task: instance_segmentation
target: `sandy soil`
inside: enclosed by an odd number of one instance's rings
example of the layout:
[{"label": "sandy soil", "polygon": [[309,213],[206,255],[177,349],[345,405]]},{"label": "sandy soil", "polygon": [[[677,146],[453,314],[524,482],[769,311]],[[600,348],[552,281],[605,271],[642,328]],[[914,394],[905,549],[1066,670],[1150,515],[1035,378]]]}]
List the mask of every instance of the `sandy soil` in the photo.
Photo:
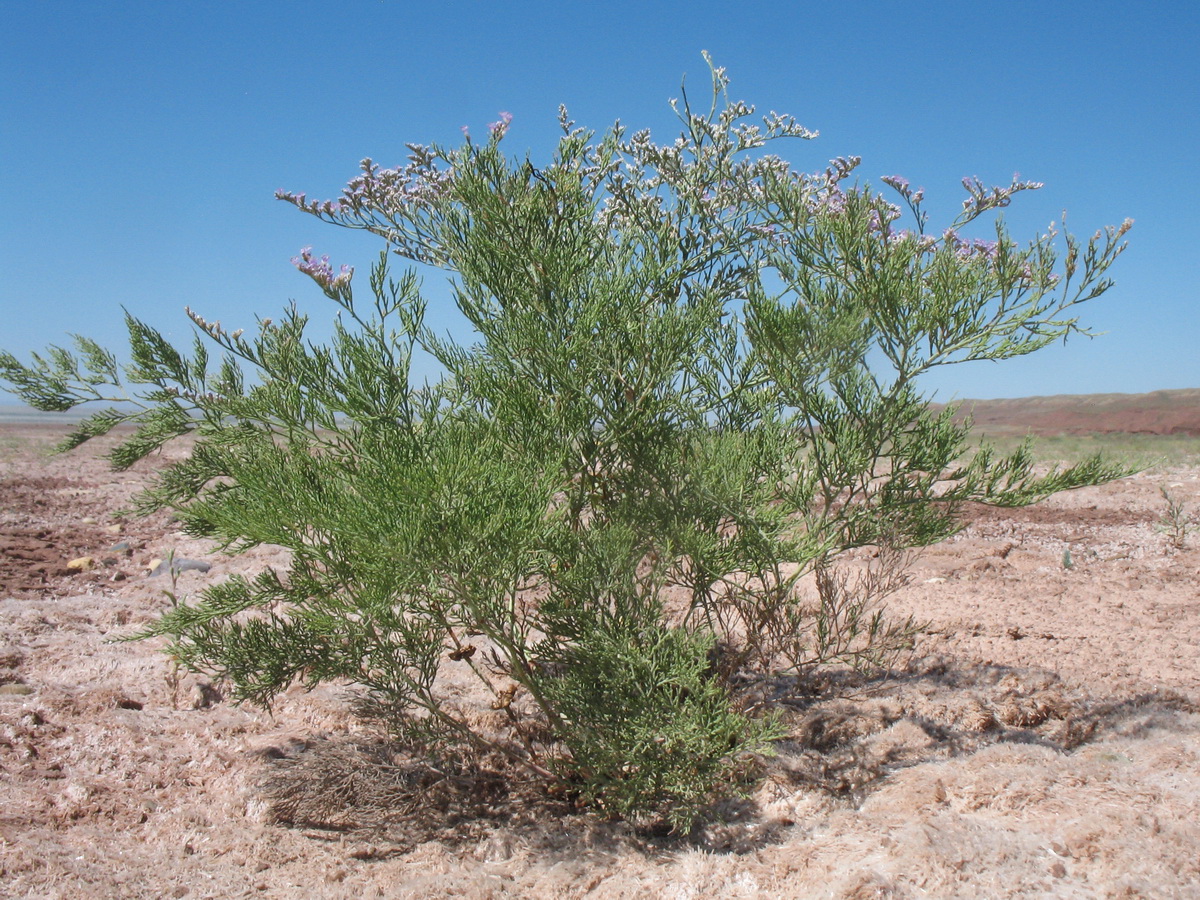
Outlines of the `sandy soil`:
[{"label": "sandy soil", "polygon": [[[908,665],[885,682],[770,685],[770,696],[792,727],[759,792],[687,841],[642,833],[484,778],[415,803],[412,768],[351,712],[348,687],[290,692],[271,713],[232,706],[204,679],[175,672],[153,643],[112,643],[169,606],[170,577],[147,575],[147,565],[171,552],[213,564],[210,572],[184,571],[173,588],[181,594],[272,560],[271,550],[231,560],[178,533],[166,516],[130,521],[118,515],[152,467],[111,474],[92,449],[57,458],[46,453],[60,430],[9,424],[0,437],[0,897],[635,898],[1200,897],[1200,534],[1181,552],[1156,531],[1163,485],[1200,510],[1200,469],[1155,470],[1103,488],[1077,491],[1024,511],[981,510],[973,526],[917,561],[911,584],[889,602],[892,611],[931,623]],[[79,572],[66,563],[86,555],[96,564]]]}]

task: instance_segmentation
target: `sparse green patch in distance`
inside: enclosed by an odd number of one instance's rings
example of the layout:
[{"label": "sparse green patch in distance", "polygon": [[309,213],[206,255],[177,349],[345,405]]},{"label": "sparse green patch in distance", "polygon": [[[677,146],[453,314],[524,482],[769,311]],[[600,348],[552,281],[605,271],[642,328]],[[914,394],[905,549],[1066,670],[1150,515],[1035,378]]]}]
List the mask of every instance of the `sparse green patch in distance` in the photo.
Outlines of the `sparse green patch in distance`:
[{"label": "sparse green patch in distance", "polygon": [[[1091,433],[1093,434],[1047,435],[1035,436],[1032,450],[1035,461],[1040,464],[1059,464],[1072,460],[1100,454],[1117,463],[1136,470],[1200,466],[1200,436],[1186,435],[1164,435],[1129,433]],[[987,441],[995,445],[999,453],[1006,454],[1016,451],[1025,436],[1011,433],[1000,434],[977,431],[972,434],[973,442]]]}]

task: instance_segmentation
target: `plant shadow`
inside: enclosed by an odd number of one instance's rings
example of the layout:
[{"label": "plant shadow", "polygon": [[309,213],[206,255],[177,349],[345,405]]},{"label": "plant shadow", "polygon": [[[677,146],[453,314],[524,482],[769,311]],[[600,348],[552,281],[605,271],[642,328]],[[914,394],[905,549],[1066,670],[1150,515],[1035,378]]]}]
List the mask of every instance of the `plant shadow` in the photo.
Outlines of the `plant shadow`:
[{"label": "plant shadow", "polygon": [[865,677],[846,670],[763,680],[743,688],[747,701],[778,715],[789,733],[762,762],[763,785],[752,797],[722,801],[688,834],[672,834],[664,827],[638,827],[579,808],[568,795],[548,790],[499,759],[430,763],[381,734],[367,732],[267,748],[258,790],[276,824],[303,829],[314,839],[364,841],[366,849],[352,853],[362,860],[401,855],[430,840],[472,852],[482,859],[506,859],[520,851],[600,862],[630,849],[649,855],[692,847],[720,853],[744,854],[786,840],[792,821],[767,812],[771,799],[810,791],[838,805],[857,806],[901,769],[966,756],[998,743],[1034,744],[1065,754],[1103,738],[1136,737],[1178,724],[1179,714],[1200,713],[1197,703],[1173,691],[1152,691],[1127,697],[1092,699],[1072,691],[1051,670],[979,664],[933,656],[881,677]]}]

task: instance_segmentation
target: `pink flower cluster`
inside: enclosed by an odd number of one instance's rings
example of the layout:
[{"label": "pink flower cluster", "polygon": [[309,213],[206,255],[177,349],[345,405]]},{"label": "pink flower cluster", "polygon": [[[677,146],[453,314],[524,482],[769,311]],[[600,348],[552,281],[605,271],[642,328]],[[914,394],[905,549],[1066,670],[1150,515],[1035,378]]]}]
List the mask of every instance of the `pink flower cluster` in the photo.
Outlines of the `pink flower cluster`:
[{"label": "pink flower cluster", "polygon": [[[490,136],[497,141],[502,140],[506,134],[513,118],[512,114],[506,111],[500,111],[498,121],[489,123],[487,127]],[[469,125],[463,125],[459,128],[465,138],[469,143],[471,139]]]},{"label": "pink flower cluster", "polygon": [[513,117],[511,113],[502,110],[499,114],[499,120],[488,124],[489,133],[497,140],[500,140],[505,136]]},{"label": "pink flower cluster", "polygon": [[334,291],[349,285],[353,276],[354,268],[346,265],[341,265],[339,274],[335,275],[332,267],[329,262],[329,255],[324,255],[318,259],[313,256],[311,247],[302,248],[299,256],[291,259],[292,264],[300,271],[308,275],[319,285],[327,291]]},{"label": "pink flower cluster", "polygon": [[[453,180],[453,170],[438,168],[439,155],[431,148],[423,145],[409,144],[409,163],[402,167],[383,169],[367,157],[360,162],[361,173],[349,181],[338,200],[308,200],[305,193],[293,193],[282,190],[276,191],[276,198],[293,204],[299,209],[327,220],[360,222],[355,227],[377,227],[384,229],[394,224],[401,211],[429,205],[450,191]],[[394,216],[387,211],[398,211]]]},{"label": "pink flower cluster", "polygon": [[879,234],[887,237],[891,237],[891,223],[900,218],[901,210],[893,204],[885,204],[882,210],[877,208],[871,210],[868,220],[868,231],[873,234]]},{"label": "pink flower cluster", "polygon": [[840,182],[847,178],[861,162],[861,156],[844,157],[833,158],[823,173],[808,176],[808,179],[815,189],[807,204],[810,211],[816,214],[830,214],[837,215],[845,211],[846,203],[846,195],[840,186]]},{"label": "pink flower cluster", "polygon": [[948,228],[943,234],[943,238],[947,246],[954,248],[957,255],[964,260],[973,257],[984,257],[988,259],[995,259],[999,251],[999,245],[998,241],[975,239],[962,239],[953,228]]},{"label": "pink flower cluster", "polygon": [[1013,179],[1010,185],[1006,187],[995,186],[988,188],[975,176],[962,178],[962,183],[971,196],[963,202],[964,212],[973,217],[990,209],[1010,206],[1012,196],[1019,191],[1040,189],[1045,185],[1041,182],[1027,181],[1023,182],[1019,181],[1019,173],[1014,173]]},{"label": "pink flower cluster", "polygon": [[881,180],[899,193],[913,206],[920,204],[924,198],[924,188],[919,188],[914,191],[911,189],[909,181],[900,175],[893,175],[891,176],[884,176]]},{"label": "pink flower cluster", "polygon": [[284,200],[292,203],[304,211],[320,214],[330,217],[336,216],[343,211],[343,203],[336,201],[326,200],[322,202],[307,199],[306,193],[302,192],[293,194],[282,189],[276,189],[275,198]]}]

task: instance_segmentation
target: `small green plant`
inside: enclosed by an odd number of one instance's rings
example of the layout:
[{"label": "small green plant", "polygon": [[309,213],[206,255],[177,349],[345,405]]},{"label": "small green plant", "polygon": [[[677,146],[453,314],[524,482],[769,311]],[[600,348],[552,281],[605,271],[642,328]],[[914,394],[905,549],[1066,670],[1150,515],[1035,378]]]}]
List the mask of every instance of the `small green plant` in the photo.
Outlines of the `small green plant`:
[{"label": "small green plant", "polygon": [[1189,533],[1200,531],[1200,524],[1196,524],[1193,518],[1188,512],[1180,499],[1170,492],[1166,485],[1160,486],[1160,492],[1166,504],[1166,509],[1156,527],[1157,531],[1166,535],[1171,546],[1176,550],[1184,550]]},{"label": "small green plant", "polygon": [[[938,366],[1024,356],[1080,330],[1074,308],[1102,294],[1129,222],[1082,242],[1052,230],[1022,247],[996,219],[989,238],[966,233],[1035,183],[990,187],[970,178],[961,214],[940,231],[929,231],[922,193],[897,176],[883,179],[895,201],[849,179],[859,160],[838,158],[816,174],[800,173],[764,149],[782,140],[814,137],[790,118],[727,99],[725,72],[714,67],[709,104],[676,103],[682,133],[665,146],[619,125],[598,136],[560,115],[561,139],[547,162],[506,156],[507,115],[457,148],[411,145],[408,165],[388,170],[367,159],[336,202],[282,192],[281,198],[320,220],[373,233],[386,241],[365,293],[354,290],[354,270],[304,250],[294,262],[339,310],[329,343],[315,341],[297,310],[233,333],[189,310],[197,335],[187,355],[147,324],[127,316],[133,362],[127,367],[86,338],[25,363],[0,353],[0,373],[28,402],[48,410],[125,396],[122,380],[137,385],[135,413],[107,407],[83,422],[63,445],[70,449],[124,421],[139,426],[110,456],[124,467],[183,433],[196,436],[188,458],[166,466],[138,508],[175,510],[187,532],[235,552],[266,543],[290,549],[290,567],[217,583],[172,608],[142,636],[165,635],[173,659],[226,680],[237,699],[265,704],[294,682],[353,681],[402,738],[431,754],[495,754],[612,814],[687,828],[711,801],[742,786],[780,728],[738,692],[744,673],[760,679],[836,662],[877,667],[911,644],[914,623],[889,623],[874,605],[896,587],[906,554],[957,532],[966,502],[1016,506],[1126,473],[1098,456],[1036,476],[1027,443],[1005,456],[986,446],[961,464],[970,425],[929,407],[920,379]],[[390,256],[450,272],[453,300],[472,336],[462,343],[425,325],[426,300],[415,268],[393,276]],[[478,683],[496,715],[485,721],[461,703],[460,675]],[[417,384],[410,364],[423,351],[445,368],[441,380]],[[854,579],[838,567],[850,551],[871,559]]]}]

